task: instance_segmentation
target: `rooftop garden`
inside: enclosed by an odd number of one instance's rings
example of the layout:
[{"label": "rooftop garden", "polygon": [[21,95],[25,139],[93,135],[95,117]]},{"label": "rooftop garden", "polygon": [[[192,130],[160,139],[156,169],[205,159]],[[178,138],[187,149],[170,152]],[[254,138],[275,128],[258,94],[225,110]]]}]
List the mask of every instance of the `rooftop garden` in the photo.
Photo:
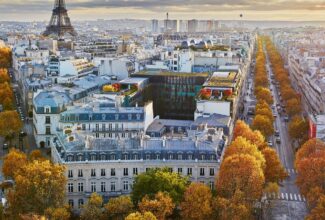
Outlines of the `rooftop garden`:
[{"label": "rooftop garden", "polygon": [[119,93],[121,95],[129,96],[138,91],[138,86],[136,84],[122,85],[118,83],[114,83],[116,84],[106,85],[104,85],[103,88],[103,92],[106,93]]},{"label": "rooftop garden", "polygon": [[231,100],[235,95],[232,89],[220,90],[214,90],[206,88],[202,88],[199,93],[197,97],[200,100],[220,101],[231,101]]}]

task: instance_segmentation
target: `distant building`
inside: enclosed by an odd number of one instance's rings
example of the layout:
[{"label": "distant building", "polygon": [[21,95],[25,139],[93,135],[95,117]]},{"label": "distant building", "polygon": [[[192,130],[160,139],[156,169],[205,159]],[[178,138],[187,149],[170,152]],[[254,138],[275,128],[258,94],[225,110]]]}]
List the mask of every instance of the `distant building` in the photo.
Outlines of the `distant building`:
[{"label": "distant building", "polygon": [[198,20],[192,19],[194,20],[188,20],[188,31],[189,33],[193,33],[197,32],[198,28]]},{"label": "distant building", "polygon": [[159,21],[157,19],[153,19],[152,22],[152,28],[151,28],[153,33],[158,33],[159,31]]}]

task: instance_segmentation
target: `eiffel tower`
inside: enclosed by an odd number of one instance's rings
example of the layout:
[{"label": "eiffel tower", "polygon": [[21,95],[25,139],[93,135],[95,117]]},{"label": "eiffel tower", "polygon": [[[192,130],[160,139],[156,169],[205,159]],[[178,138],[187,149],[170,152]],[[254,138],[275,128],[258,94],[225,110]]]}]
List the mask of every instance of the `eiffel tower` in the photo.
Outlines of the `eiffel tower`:
[{"label": "eiffel tower", "polygon": [[55,0],[54,7],[51,19],[49,24],[46,29],[46,30],[43,34],[44,36],[48,36],[52,35],[57,36],[60,38],[67,34],[71,35],[72,36],[76,36],[77,34],[71,24],[70,19],[68,15],[66,7],[65,2],[64,0]]}]

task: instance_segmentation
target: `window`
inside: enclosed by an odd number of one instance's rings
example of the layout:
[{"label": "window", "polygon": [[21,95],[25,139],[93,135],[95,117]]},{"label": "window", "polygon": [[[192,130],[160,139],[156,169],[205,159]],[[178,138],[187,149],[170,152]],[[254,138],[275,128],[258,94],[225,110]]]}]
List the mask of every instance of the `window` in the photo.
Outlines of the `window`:
[{"label": "window", "polygon": [[156,154],[156,160],[159,160],[160,159],[160,155],[158,154]]},{"label": "window", "polygon": [[104,124],[102,124],[102,131],[106,131],[106,125]]},{"label": "window", "polygon": [[193,157],[192,154],[189,154],[188,156],[188,160],[192,160]]},{"label": "window", "polygon": [[124,154],[123,157],[124,160],[128,160],[128,155],[126,154]]},{"label": "window", "polygon": [[82,161],[83,157],[84,156],[80,155],[78,157],[78,161]]},{"label": "window", "polygon": [[136,115],[138,121],[139,120],[141,119],[141,115],[139,114]]},{"label": "window", "polygon": [[109,124],[109,129],[111,132],[112,128],[112,124]]},{"label": "window", "polygon": [[169,154],[169,159],[172,160],[173,160],[173,154]]},{"label": "window", "polygon": [[95,127],[96,131],[99,131],[99,124],[96,124]]},{"label": "window", "polygon": [[182,168],[178,168],[178,174],[182,174]]},{"label": "window", "polygon": [[173,172],[173,168],[170,168],[169,166],[168,171],[172,173]]},{"label": "window", "polygon": [[73,192],[73,183],[68,183],[68,192],[71,193]]},{"label": "window", "polygon": [[205,155],[203,153],[201,156],[201,160],[205,160]]},{"label": "window", "polygon": [[205,174],[205,169],[204,168],[200,168],[200,176],[204,176]]},{"label": "window", "polygon": [[73,170],[68,170],[68,178],[73,178]]},{"label": "window", "polygon": [[96,161],[96,155],[91,155],[90,161],[91,160],[92,161]]},{"label": "window", "polygon": [[45,124],[50,124],[51,123],[51,119],[50,116],[46,116],[45,119]]},{"label": "window", "polygon": [[84,203],[83,199],[79,199],[78,202],[78,208],[81,209],[84,204]]},{"label": "window", "polygon": [[111,160],[115,160],[115,155],[113,154],[110,156]]},{"label": "window", "polygon": [[115,176],[116,174],[115,168],[112,168],[111,171],[111,176]]},{"label": "window", "polygon": [[[119,120],[119,115],[117,114],[115,114],[115,120]],[[116,123],[116,125],[117,125],[117,124]]]},{"label": "window", "polygon": [[91,177],[95,177],[96,175],[96,169],[91,169]]},{"label": "window", "polygon": [[214,176],[215,175],[214,168],[210,168],[210,176]]},{"label": "window", "polygon": [[187,175],[191,176],[192,174],[192,168],[188,168],[187,171]]},{"label": "window", "polygon": [[83,171],[84,170],[80,169],[78,171],[78,177],[83,177]]},{"label": "window", "polygon": [[78,183],[78,192],[83,192],[84,191],[83,184],[84,183]]},{"label": "window", "polygon": [[212,181],[210,181],[209,184],[210,189],[213,190],[214,190],[214,182]]},{"label": "window", "polygon": [[182,160],[182,154],[178,154],[178,160]]},{"label": "window", "polygon": [[50,126],[46,126],[46,135],[51,135],[51,127]]},{"label": "window", "polygon": [[138,168],[133,168],[133,175],[138,175]]},{"label": "window", "polygon": [[101,182],[101,192],[106,192],[106,183],[105,182]]},{"label": "window", "polygon": [[102,154],[101,156],[101,160],[106,160],[106,155]]},{"label": "window", "polygon": [[111,182],[111,190],[109,191],[114,192],[115,192],[116,189],[115,182]]},{"label": "window", "polygon": [[106,176],[106,170],[105,169],[101,169],[101,176]]},{"label": "window", "polygon": [[146,154],[146,160],[150,160],[150,154]]},{"label": "window", "polygon": [[128,114],[128,120],[132,120],[132,115],[130,114]]},{"label": "window", "polygon": [[134,154],[133,158],[134,160],[138,160],[138,154]]},{"label": "window", "polygon": [[69,200],[68,202],[70,207],[73,208],[74,208],[74,200]]},{"label": "window", "polygon": [[123,172],[124,176],[128,176],[128,168],[124,168]]},{"label": "window", "polygon": [[122,138],[125,138],[125,133],[123,132],[122,134]]},{"label": "window", "polygon": [[86,125],[84,124],[82,124],[82,130],[86,130]]},{"label": "window", "polygon": [[128,191],[129,189],[129,185],[128,181],[123,181],[123,189],[124,191]]},{"label": "window", "polygon": [[91,182],[91,192],[96,192],[96,182]]}]

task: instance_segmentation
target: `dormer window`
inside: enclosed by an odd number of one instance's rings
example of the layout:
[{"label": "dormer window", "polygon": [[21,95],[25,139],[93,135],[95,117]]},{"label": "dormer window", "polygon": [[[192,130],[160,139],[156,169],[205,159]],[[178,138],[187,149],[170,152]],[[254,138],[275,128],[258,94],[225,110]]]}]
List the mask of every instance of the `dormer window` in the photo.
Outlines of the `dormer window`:
[{"label": "dormer window", "polygon": [[106,115],[104,114],[102,114],[102,120],[106,120]]},{"label": "dormer window", "polygon": [[128,114],[128,120],[132,120],[132,114]]},{"label": "dormer window", "polygon": [[138,121],[139,119],[140,121],[141,116],[142,115],[138,114],[136,116]]},{"label": "dormer window", "polygon": [[115,120],[119,120],[119,115],[117,114],[115,114]]},{"label": "dormer window", "polygon": [[51,111],[50,107],[45,107],[44,112],[44,113],[48,114],[52,112]]}]

